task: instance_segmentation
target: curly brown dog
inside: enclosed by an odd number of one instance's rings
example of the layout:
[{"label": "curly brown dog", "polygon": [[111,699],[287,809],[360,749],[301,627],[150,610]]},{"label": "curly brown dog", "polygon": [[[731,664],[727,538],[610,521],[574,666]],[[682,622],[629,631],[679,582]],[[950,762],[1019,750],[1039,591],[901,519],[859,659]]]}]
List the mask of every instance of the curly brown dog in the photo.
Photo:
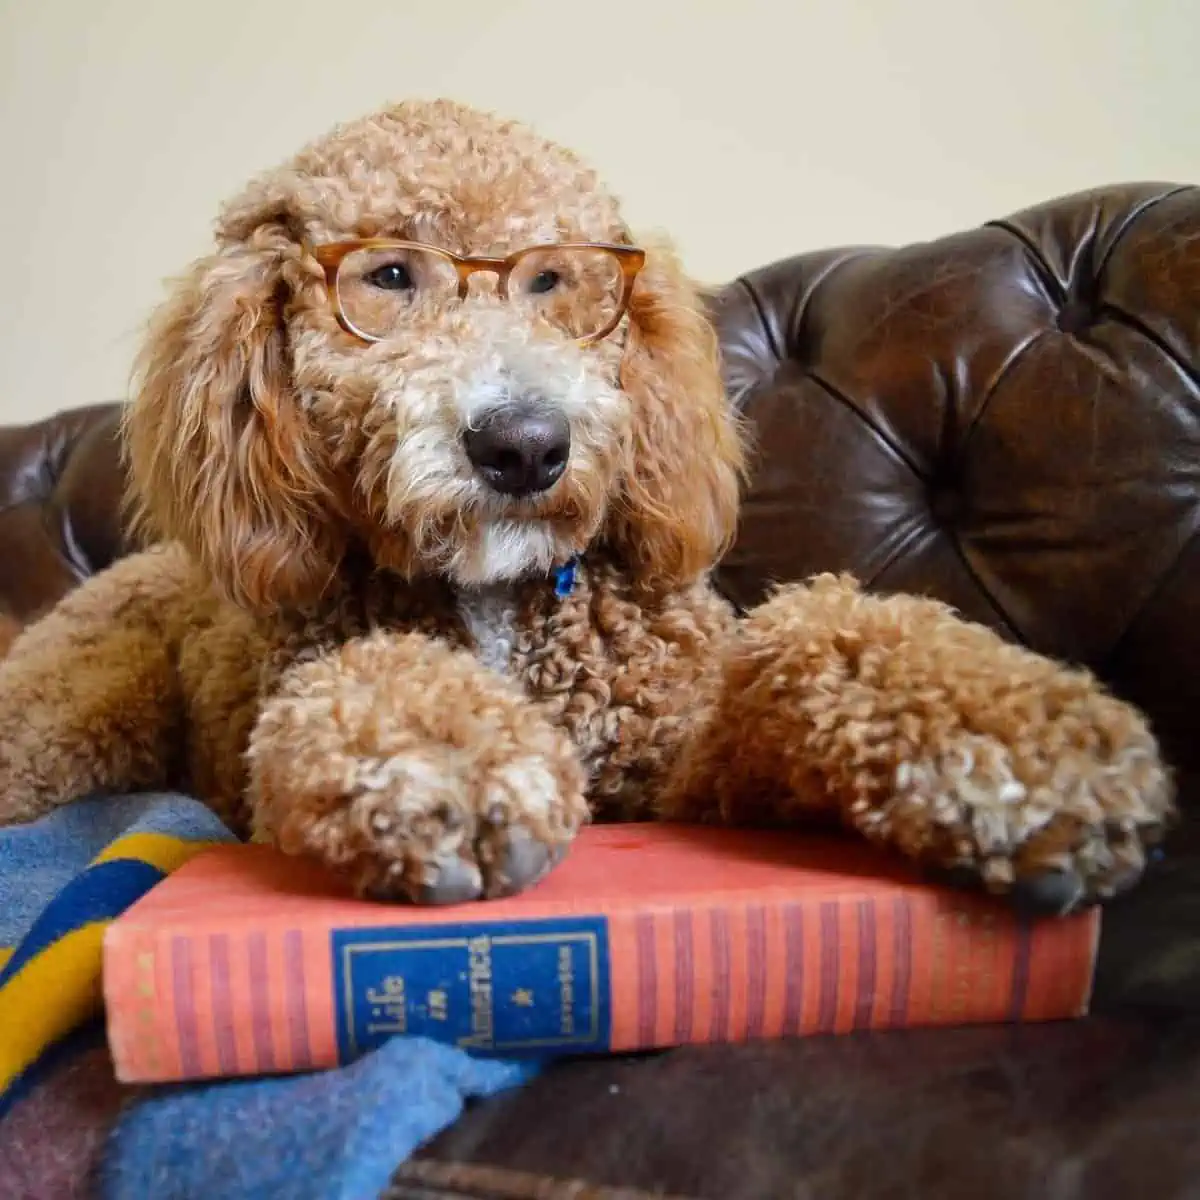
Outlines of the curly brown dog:
[{"label": "curly brown dog", "polygon": [[0,822],[26,821],[84,793],[175,786],[200,794],[234,827],[334,865],[366,894],[438,903],[496,896],[531,884],[554,864],[585,819],[671,818],[770,823],[829,815],[906,855],[1055,911],[1066,911],[1131,886],[1172,809],[1171,782],[1146,723],[1090,677],[1008,644],[927,598],[867,596],[845,577],[784,588],[742,619],[715,593],[707,576],[734,531],[746,451],[720,382],[716,340],[697,294],[667,248],[636,248],[615,201],[572,154],[511,123],[446,102],[401,104],[340,128],[250,185],[221,215],[215,249],[182,278],[150,328],[125,429],[136,518],[158,544],[86,583],[20,638],[0,670]]}]

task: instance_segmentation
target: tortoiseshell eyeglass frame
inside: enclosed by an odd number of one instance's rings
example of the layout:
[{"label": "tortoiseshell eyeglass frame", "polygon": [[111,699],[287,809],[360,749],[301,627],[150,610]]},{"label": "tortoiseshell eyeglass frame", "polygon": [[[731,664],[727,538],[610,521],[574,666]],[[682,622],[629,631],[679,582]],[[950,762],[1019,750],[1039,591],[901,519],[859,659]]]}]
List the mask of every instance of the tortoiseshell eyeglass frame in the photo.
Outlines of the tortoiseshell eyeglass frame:
[{"label": "tortoiseshell eyeglass frame", "polygon": [[340,327],[350,335],[365,343],[376,343],[387,339],[368,335],[353,326],[343,312],[337,285],[339,269],[344,259],[353,252],[365,250],[411,249],[436,254],[453,265],[458,277],[458,300],[467,298],[470,277],[478,271],[496,274],[501,298],[508,299],[508,278],[521,260],[530,254],[561,250],[586,250],[607,252],[617,260],[621,272],[622,293],[613,317],[599,330],[575,341],[582,346],[595,345],[615,330],[627,311],[635,281],[645,262],[645,251],[636,246],[598,242],[545,243],[523,248],[506,257],[460,256],[440,247],[410,240],[383,238],[367,238],[308,246],[308,250],[324,272],[327,297]]}]

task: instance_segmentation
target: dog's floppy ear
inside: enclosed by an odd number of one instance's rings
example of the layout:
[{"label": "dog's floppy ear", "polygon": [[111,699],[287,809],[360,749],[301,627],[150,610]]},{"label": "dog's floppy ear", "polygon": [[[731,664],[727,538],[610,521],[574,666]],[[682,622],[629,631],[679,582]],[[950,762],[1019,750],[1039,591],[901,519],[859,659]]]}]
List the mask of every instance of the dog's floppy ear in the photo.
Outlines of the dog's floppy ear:
[{"label": "dog's floppy ear", "polygon": [[123,432],[134,519],[147,537],[181,542],[232,601],[258,611],[312,600],[331,578],[340,556],[321,500],[322,478],[315,461],[313,437],[292,388],[289,350],[281,306],[285,297],[284,266],[296,260],[300,250],[281,226],[267,224],[194,264],[153,318],[136,366],[133,399],[126,412]]},{"label": "dog's floppy ear", "polygon": [[669,244],[649,248],[630,303],[628,338],[620,371],[621,387],[631,401],[633,422],[622,492],[614,506],[608,537],[628,564],[648,583],[669,586],[687,584],[713,565],[728,546],[736,526],[739,491],[745,460],[740,424],[727,399],[721,377],[716,332],[705,311],[698,289],[688,280]]}]

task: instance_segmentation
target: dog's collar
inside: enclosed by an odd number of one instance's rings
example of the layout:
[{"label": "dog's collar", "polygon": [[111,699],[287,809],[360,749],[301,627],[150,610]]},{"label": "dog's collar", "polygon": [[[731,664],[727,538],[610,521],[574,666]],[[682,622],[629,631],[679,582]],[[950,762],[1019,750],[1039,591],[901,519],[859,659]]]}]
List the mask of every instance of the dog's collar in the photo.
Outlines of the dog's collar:
[{"label": "dog's collar", "polygon": [[556,568],[553,573],[555,595],[560,599],[569,596],[574,589],[579,558],[575,556],[563,565]]}]

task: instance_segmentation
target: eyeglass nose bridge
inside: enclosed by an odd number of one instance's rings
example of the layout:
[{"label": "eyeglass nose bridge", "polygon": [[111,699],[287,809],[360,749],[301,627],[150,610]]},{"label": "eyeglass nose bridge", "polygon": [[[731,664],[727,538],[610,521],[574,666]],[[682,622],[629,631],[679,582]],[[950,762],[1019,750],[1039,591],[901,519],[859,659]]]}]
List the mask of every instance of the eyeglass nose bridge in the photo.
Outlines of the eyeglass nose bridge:
[{"label": "eyeglass nose bridge", "polygon": [[497,279],[497,290],[502,299],[508,300],[508,282],[514,263],[513,259],[479,256],[462,257],[456,255],[449,256],[456,270],[458,279],[458,299],[462,301],[468,299],[470,278],[476,274],[494,274]]}]

